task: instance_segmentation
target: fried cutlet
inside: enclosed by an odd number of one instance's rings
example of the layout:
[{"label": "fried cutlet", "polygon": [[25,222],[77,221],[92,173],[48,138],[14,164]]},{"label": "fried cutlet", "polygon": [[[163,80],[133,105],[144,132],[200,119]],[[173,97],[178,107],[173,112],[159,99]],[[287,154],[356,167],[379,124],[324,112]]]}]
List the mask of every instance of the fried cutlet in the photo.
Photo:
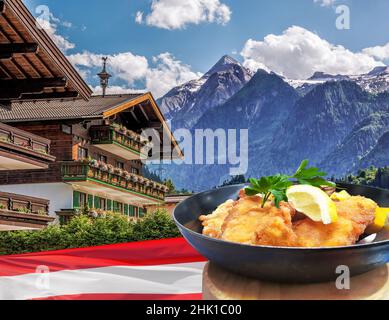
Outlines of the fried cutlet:
[{"label": "fried cutlet", "polygon": [[202,222],[203,228],[203,234],[215,238],[220,238],[221,232],[221,228],[227,215],[234,204],[234,200],[229,200],[219,206],[212,214],[199,216],[199,220]]},{"label": "fried cutlet", "polygon": [[276,208],[270,201],[266,204],[264,208],[261,208],[261,198],[257,196],[241,198],[230,210],[221,228],[221,239],[233,242],[256,245],[283,246],[290,246],[294,245],[297,239],[294,234],[292,228],[292,217],[294,210],[286,203],[281,203],[280,208]]},{"label": "fried cutlet", "polygon": [[345,200],[336,202],[335,202],[338,213],[338,220],[331,224],[325,225],[320,222],[315,222],[308,218],[296,222],[293,228],[298,240],[298,247],[324,247],[345,246],[355,244],[359,238],[365,231],[366,227],[374,221],[377,204],[372,200],[359,196],[355,196]]}]

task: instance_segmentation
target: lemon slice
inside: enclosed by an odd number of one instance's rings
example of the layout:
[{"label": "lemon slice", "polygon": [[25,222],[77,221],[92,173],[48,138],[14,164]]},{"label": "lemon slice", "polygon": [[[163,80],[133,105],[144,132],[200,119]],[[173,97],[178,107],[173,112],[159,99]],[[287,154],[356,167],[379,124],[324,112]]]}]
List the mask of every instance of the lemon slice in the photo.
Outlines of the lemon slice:
[{"label": "lemon slice", "polygon": [[341,201],[346,200],[352,197],[351,196],[346,190],[341,190],[343,191],[336,193],[338,192],[336,192],[331,195],[331,199],[335,201]]},{"label": "lemon slice", "polygon": [[376,208],[375,215],[375,219],[373,223],[367,227],[366,231],[364,232],[367,234],[373,234],[378,232],[382,230],[388,222],[389,210],[389,208],[382,208],[378,207],[380,208]]},{"label": "lemon slice", "polygon": [[323,222],[323,224],[330,224],[337,221],[338,216],[336,206],[329,196],[324,191],[319,188],[308,185],[296,185],[291,187],[287,191],[287,196],[289,201],[294,208],[298,211],[302,213],[314,221],[319,222]]}]

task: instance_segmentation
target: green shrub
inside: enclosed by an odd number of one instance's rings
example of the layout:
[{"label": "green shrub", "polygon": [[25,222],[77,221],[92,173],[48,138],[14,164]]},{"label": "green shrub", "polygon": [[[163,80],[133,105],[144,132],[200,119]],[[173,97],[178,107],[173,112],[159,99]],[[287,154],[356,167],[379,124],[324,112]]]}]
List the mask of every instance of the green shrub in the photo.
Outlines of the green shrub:
[{"label": "green shrub", "polygon": [[127,220],[127,217],[120,214],[108,213],[102,217],[93,218],[86,215],[78,215],[72,218],[68,224],[61,226],[54,225],[38,231],[18,231],[0,232],[0,255],[11,254],[18,254],[23,253],[86,247],[110,244],[158,239],[178,237],[180,234],[171,217],[164,210],[159,210],[154,213],[147,214],[144,218],[135,222]]},{"label": "green shrub", "polygon": [[152,213],[148,214],[142,219],[135,223],[133,229],[133,235],[138,241],[156,239],[167,238],[171,238],[180,236],[179,230],[174,223],[172,219],[164,210],[159,209]]}]

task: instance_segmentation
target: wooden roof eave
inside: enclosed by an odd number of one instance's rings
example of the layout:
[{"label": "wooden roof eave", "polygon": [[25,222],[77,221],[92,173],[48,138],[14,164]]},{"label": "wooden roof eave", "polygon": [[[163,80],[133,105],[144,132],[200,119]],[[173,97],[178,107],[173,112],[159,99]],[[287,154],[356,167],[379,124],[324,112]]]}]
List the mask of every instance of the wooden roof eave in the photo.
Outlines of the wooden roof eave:
[{"label": "wooden roof eave", "polygon": [[108,118],[114,115],[136,106],[144,102],[150,101],[152,107],[157,117],[161,122],[164,129],[167,133],[172,142],[174,148],[173,153],[173,158],[176,153],[178,157],[182,159],[184,155],[175,138],[170,128],[167,124],[164,116],[160,110],[153,96],[149,91],[143,95],[131,100],[127,102],[114,107],[107,111],[103,112],[103,118]]},{"label": "wooden roof eave", "polygon": [[45,31],[37,26],[36,20],[20,0],[0,0],[0,9],[2,9],[5,15],[9,9],[13,15],[19,19],[19,20],[26,29],[30,35],[36,42],[41,50],[49,57],[59,70],[61,70],[66,78],[83,99],[87,100],[92,95],[92,91],[79,74]]}]

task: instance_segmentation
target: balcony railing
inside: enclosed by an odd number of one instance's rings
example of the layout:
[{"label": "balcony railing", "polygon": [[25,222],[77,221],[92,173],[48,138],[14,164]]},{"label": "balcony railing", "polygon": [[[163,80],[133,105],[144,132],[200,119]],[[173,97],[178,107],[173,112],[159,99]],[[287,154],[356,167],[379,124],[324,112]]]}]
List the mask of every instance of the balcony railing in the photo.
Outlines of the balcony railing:
[{"label": "balcony railing", "polygon": [[82,181],[91,180],[107,184],[114,187],[118,187],[125,191],[133,192],[163,201],[166,194],[169,190],[167,186],[150,180],[138,175],[130,173],[103,163],[92,160],[93,161],[77,162],[64,162],[62,165],[62,176],[65,181]]},{"label": "balcony railing", "polygon": [[43,216],[48,216],[49,208],[49,201],[44,199],[29,197],[21,195],[0,192],[0,211],[9,211],[17,213],[29,214],[33,214]]},{"label": "balcony railing", "polygon": [[93,144],[97,145],[102,144],[117,144],[132,151],[140,156],[143,147],[144,147],[146,142],[142,140],[141,136],[138,134],[121,126],[109,125],[103,125],[101,126],[92,126],[90,129],[90,133],[91,139]]},{"label": "balcony railing", "polygon": [[50,155],[50,140],[44,138],[17,128],[1,123],[0,124],[0,143],[10,148],[16,148],[21,151],[25,151],[34,156],[48,160],[54,161],[55,158]]}]

